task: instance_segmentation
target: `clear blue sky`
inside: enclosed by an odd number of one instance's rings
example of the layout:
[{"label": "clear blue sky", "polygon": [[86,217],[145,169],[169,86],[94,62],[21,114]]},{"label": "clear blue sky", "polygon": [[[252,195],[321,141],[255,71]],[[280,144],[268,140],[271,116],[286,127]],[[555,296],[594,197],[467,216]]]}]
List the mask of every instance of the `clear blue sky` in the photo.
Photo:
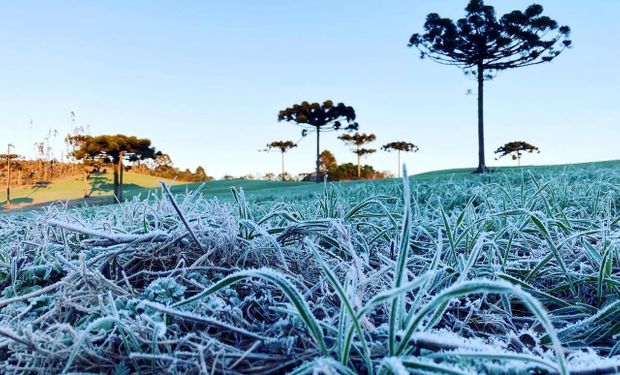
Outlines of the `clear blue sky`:
[{"label": "clear blue sky", "polygon": [[[3,1],[0,6],[0,146],[12,141],[19,154],[32,154],[32,143],[43,138],[49,129],[59,130],[58,149],[71,125],[69,111],[75,111],[77,125],[90,124],[93,133],[128,133],[151,138],[155,146],[171,155],[176,165],[183,168],[201,165],[213,176],[279,172],[279,154],[256,152],[270,140],[300,139],[300,129],[276,120],[278,110],[303,100],[318,101],[330,99],[355,106],[362,131],[377,133],[376,147],[393,140],[408,140],[420,145],[420,152],[403,158],[414,172],[446,168],[476,166],[476,97],[465,93],[476,86],[460,70],[419,59],[416,51],[405,46],[411,34],[421,30],[426,14],[433,11],[452,17],[463,16],[466,0],[352,1],[246,1]],[[618,45],[620,5],[619,0],[539,0],[548,15],[573,29],[574,47],[551,63],[502,73],[486,86],[486,129],[488,165],[512,164],[511,160],[493,161],[492,150],[509,140],[526,140],[541,147],[541,155],[526,156],[525,163],[546,164],[619,159],[620,86]],[[306,139],[286,157],[288,169],[294,173],[313,170],[315,139]],[[339,162],[354,161],[354,155],[331,134],[326,134],[321,145],[333,151]],[[378,152],[367,160],[379,169],[394,171],[397,155]],[[498,13],[525,8],[531,1],[497,0],[486,2],[496,6]]]}]

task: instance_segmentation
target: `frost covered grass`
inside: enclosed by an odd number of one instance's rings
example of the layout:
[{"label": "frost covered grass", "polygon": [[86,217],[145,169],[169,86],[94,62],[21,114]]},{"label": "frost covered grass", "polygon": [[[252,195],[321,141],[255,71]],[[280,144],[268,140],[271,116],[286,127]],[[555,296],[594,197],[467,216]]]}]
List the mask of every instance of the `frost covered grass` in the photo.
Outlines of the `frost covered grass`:
[{"label": "frost covered grass", "polygon": [[608,374],[620,372],[620,276],[620,170],[603,166],[547,171],[515,171],[463,178],[394,181],[343,186],[326,184],[321,192],[287,196],[286,200],[268,197],[247,200],[243,191],[234,189],[232,204],[204,198],[199,191],[174,197],[164,185],[158,195],[113,206],[68,210],[57,204],[35,215],[0,217],[0,373],[240,373],[347,374],[430,373],[447,374],[492,373]]}]

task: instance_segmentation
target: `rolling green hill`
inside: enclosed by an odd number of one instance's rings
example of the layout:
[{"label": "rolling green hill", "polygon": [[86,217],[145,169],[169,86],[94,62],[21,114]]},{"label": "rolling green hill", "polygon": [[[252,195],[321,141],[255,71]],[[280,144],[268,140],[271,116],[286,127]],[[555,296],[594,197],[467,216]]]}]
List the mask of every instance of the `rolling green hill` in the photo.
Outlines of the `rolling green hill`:
[{"label": "rolling green hill", "polygon": [[[83,182],[80,176],[56,181],[45,187],[17,188],[11,190],[12,204],[14,208],[23,208],[55,201],[70,201],[74,205],[79,205],[83,203],[94,204],[101,204],[111,202],[112,190],[112,174],[91,177],[90,184],[90,198],[83,201]],[[223,199],[230,199],[230,187],[242,188],[250,196],[255,196],[265,199],[296,195],[311,194],[321,190],[322,186],[309,182],[291,182],[256,180],[218,180],[204,183],[166,182],[173,185],[171,189],[173,193],[183,193],[188,190],[194,190],[202,186],[202,193],[207,197],[217,197]],[[124,197],[129,199],[138,195],[145,196],[148,192],[159,188],[160,177],[130,173],[126,173],[123,187]],[[503,167],[494,169],[496,173],[512,172],[522,170],[553,171],[560,172],[565,169],[616,168],[620,168],[620,160],[599,162],[545,166]],[[411,177],[423,181],[432,180],[437,178],[464,179],[479,179],[480,175],[472,174],[473,167],[426,172]],[[340,186],[345,186],[363,183],[368,184],[383,184],[393,179],[382,180],[348,181],[336,183]],[[6,206],[6,193],[4,189],[0,193],[0,210]]]}]

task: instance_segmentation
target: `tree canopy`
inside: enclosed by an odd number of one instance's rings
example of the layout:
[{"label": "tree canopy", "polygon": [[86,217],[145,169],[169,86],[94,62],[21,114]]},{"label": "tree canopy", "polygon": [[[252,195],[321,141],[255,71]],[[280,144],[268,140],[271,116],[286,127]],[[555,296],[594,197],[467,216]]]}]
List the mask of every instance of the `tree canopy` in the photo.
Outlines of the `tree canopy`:
[{"label": "tree canopy", "polygon": [[523,141],[513,141],[506,144],[498,148],[494,153],[499,154],[497,158],[501,158],[505,156],[511,155],[513,160],[517,160],[520,166],[520,160],[524,152],[531,153],[540,153],[539,148],[533,145]]},{"label": "tree canopy", "polygon": [[412,143],[403,141],[394,141],[396,142],[391,142],[384,145],[382,147],[383,150],[389,152],[394,151],[411,152],[415,152],[419,151],[419,147]]},{"label": "tree canopy", "polygon": [[376,135],[371,133],[369,134],[357,132],[353,134],[343,134],[338,137],[341,140],[355,148],[357,148],[361,146],[376,141]]},{"label": "tree canopy", "polygon": [[[419,49],[422,58],[428,58],[442,64],[453,65],[466,70],[476,70],[480,68],[488,72],[533,65],[551,61],[573,42],[569,39],[571,27],[558,25],[556,21],[547,16],[542,15],[543,7],[538,4],[532,4],[523,11],[515,10],[504,15],[498,20],[493,6],[485,5],[483,0],[471,0],[465,9],[467,15],[456,22],[448,18],[442,18],[436,13],[429,14],[424,25],[425,34],[416,33],[411,36],[409,45]],[[491,78],[488,74],[485,78]]]},{"label": "tree canopy", "polygon": [[321,152],[320,157],[321,169],[321,173],[324,174],[328,173],[329,170],[335,166],[337,166],[337,161],[333,153],[328,150],[325,150]]},{"label": "tree canopy", "polygon": [[72,155],[78,159],[84,159],[88,158],[95,159],[107,159],[113,163],[117,163],[122,158],[129,161],[136,161],[156,158],[159,154],[151,144],[150,139],[119,134],[115,135],[83,136],[79,146]]},{"label": "tree canopy", "polygon": [[343,123],[345,130],[356,130],[359,125],[355,122],[356,116],[355,111],[352,106],[347,106],[342,103],[335,104],[330,100],[326,100],[321,104],[316,102],[312,103],[305,101],[299,104],[295,104],[292,106],[280,111],[278,115],[278,121],[284,121],[291,122],[303,127],[310,128],[320,128],[320,131],[337,130],[343,129]]},{"label": "tree canopy", "polygon": [[360,157],[371,154],[376,152],[376,149],[366,148],[358,148],[360,149],[353,150],[351,151],[355,154]]},{"label": "tree canopy", "polygon": [[291,149],[298,146],[297,145],[297,144],[292,141],[288,140],[286,141],[274,141],[268,144],[267,145],[267,149],[271,150],[272,149],[277,149],[284,153]]}]

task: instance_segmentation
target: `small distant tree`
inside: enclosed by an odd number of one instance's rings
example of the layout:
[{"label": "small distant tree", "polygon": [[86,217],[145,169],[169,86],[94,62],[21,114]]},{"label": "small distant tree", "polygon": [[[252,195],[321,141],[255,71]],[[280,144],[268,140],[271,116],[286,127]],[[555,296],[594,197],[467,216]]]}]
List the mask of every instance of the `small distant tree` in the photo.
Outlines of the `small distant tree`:
[{"label": "small distant tree", "polygon": [[160,153],[152,160],[153,168],[154,172],[159,176],[163,177],[168,178],[174,177],[175,173],[178,172],[173,166],[173,162],[170,156],[166,153]]},{"label": "small distant tree", "polygon": [[122,163],[126,160],[132,162],[149,159],[155,159],[160,153],[153,148],[149,139],[119,134],[113,135],[87,136],[86,140],[82,142],[79,148],[73,152],[73,157],[80,160],[104,160],[113,163],[114,179],[114,197],[119,201],[123,200],[122,192],[123,176],[124,167]]},{"label": "small distant tree", "polygon": [[337,161],[334,155],[329,150],[325,150],[321,152],[320,157],[320,171],[323,175],[331,173],[332,170],[337,167]]},{"label": "small distant tree", "polygon": [[509,142],[499,148],[494,152],[499,155],[496,160],[502,157],[510,155],[513,160],[517,160],[518,166],[521,167],[520,161],[522,156],[524,152],[531,153],[540,153],[539,148],[526,142],[522,141],[515,141],[513,142]]},{"label": "small distant tree", "polygon": [[559,26],[557,22],[543,14],[543,6],[536,4],[530,5],[524,12],[516,10],[504,15],[497,20],[494,7],[485,5],[483,0],[471,0],[466,8],[467,15],[456,22],[448,18],[442,18],[436,13],[429,14],[424,25],[425,34],[413,34],[409,42],[409,47],[415,46],[421,53],[421,58],[428,58],[437,63],[459,67],[468,75],[475,76],[478,83],[478,137],[479,149],[478,156],[479,162],[476,172],[484,172],[488,170],[485,163],[484,146],[483,97],[484,81],[492,78],[500,71],[545,63],[551,61],[572,44],[569,38],[570,30],[568,26]]},{"label": "small distant tree", "polygon": [[273,172],[267,172],[266,174],[265,172],[264,178],[267,180],[272,181],[274,179],[275,175]]},{"label": "small distant tree", "polygon": [[401,163],[400,152],[415,152],[419,151],[419,147],[414,144],[409,142],[399,141],[391,142],[382,146],[382,150],[389,152],[393,151],[397,151],[397,174],[400,178],[402,168]]},{"label": "small distant tree", "polygon": [[279,112],[278,117],[278,121],[285,121],[293,123],[303,128],[302,132],[302,136],[306,136],[309,130],[315,131],[317,136],[316,159],[316,183],[320,182],[320,132],[344,130],[349,131],[353,131],[358,129],[358,125],[355,121],[356,115],[353,108],[342,103],[335,104],[330,100],[326,100],[323,104],[317,103],[310,103],[305,101],[300,104],[296,104]]},{"label": "small distant tree", "polygon": [[348,145],[352,147],[352,152],[356,154],[357,158],[357,178],[360,179],[361,177],[361,158],[366,155],[376,152],[376,149],[367,148],[363,148],[364,145],[374,142],[376,138],[375,134],[370,134],[360,133],[356,132],[355,134],[344,134],[338,137],[339,139],[343,141]]},{"label": "small distant tree", "polygon": [[286,175],[284,161],[284,154],[293,148],[298,146],[292,141],[288,140],[286,141],[274,141],[268,144],[267,145],[267,150],[271,150],[275,149],[281,151],[281,166],[282,174],[281,172],[282,181],[286,181]]},{"label": "small distant tree", "polygon": [[201,182],[210,180],[210,178],[207,174],[205,170],[202,166],[198,166],[195,171],[194,175],[194,179]]}]

